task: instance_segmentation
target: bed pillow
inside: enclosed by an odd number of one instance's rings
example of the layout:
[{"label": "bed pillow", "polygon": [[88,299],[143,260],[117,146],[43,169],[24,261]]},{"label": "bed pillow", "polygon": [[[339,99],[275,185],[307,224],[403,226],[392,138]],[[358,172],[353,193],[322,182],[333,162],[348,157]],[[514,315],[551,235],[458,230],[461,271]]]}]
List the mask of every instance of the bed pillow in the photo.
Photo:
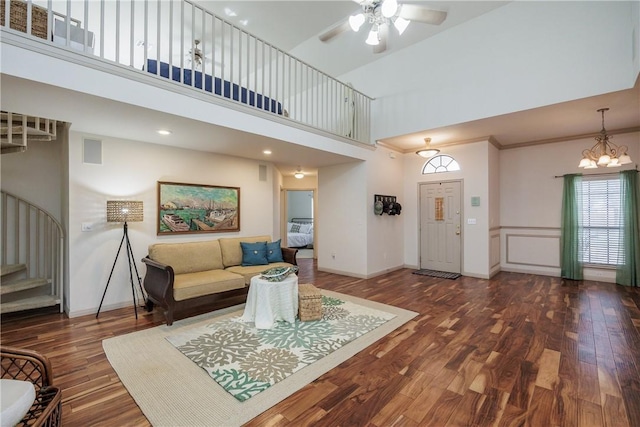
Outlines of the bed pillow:
[{"label": "bed pillow", "polygon": [[269,263],[267,259],[267,242],[258,242],[254,243],[244,242],[240,242],[242,250],[242,266],[266,265]]},{"label": "bed pillow", "polygon": [[281,239],[274,242],[270,242],[266,243],[267,255],[267,259],[269,263],[280,262],[284,262],[281,247]]},{"label": "bed pillow", "polygon": [[300,229],[300,233],[306,234],[310,234],[310,229],[311,231],[312,225],[310,224],[301,224]]},{"label": "bed pillow", "polygon": [[296,223],[292,223],[292,224],[289,230],[292,233],[300,233],[301,225],[301,224]]}]

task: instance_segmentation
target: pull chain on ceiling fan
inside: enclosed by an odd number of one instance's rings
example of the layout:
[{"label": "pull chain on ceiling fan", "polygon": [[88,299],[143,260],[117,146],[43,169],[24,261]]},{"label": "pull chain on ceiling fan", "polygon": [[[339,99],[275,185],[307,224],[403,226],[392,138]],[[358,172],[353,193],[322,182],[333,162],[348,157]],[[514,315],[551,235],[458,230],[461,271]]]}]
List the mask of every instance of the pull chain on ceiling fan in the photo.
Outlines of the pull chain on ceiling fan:
[{"label": "pull chain on ceiling fan", "polygon": [[366,22],[370,25],[370,30],[365,43],[373,46],[374,53],[385,52],[389,28],[393,25],[401,36],[412,20],[413,21],[435,25],[439,25],[446,19],[447,13],[443,11],[438,11],[422,6],[410,4],[398,4],[397,0],[352,0],[362,6],[362,11],[351,16],[346,20],[321,34],[319,38],[322,42],[327,42],[346,31],[350,29],[357,33]]}]

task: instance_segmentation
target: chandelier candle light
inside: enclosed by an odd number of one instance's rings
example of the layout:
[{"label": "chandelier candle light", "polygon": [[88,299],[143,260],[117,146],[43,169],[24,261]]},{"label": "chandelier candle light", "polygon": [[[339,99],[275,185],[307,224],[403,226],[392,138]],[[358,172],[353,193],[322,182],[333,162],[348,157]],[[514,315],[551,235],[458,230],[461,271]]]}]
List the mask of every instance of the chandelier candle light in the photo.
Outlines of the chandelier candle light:
[{"label": "chandelier candle light", "polygon": [[596,143],[591,149],[585,149],[582,153],[583,157],[579,164],[579,168],[590,169],[597,168],[600,166],[605,167],[618,167],[622,165],[632,163],[631,157],[627,154],[628,147],[624,146],[618,146],[611,142],[609,137],[606,132],[604,122],[604,113],[610,109],[608,107],[596,110],[602,114],[602,129],[597,137],[595,137]]}]

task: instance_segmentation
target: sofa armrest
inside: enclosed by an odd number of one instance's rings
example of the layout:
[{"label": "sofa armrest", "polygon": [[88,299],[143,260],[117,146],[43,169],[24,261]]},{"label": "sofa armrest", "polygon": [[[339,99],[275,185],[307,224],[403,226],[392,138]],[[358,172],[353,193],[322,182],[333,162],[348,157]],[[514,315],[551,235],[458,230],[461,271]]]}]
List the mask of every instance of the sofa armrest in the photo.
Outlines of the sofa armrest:
[{"label": "sofa armrest", "polygon": [[297,261],[296,257],[298,250],[298,249],[293,248],[284,247],[280,248],[282,249],[283,260],[293,265],[297,265]]},{"label": "sofa armrest", "polygon": [[152,301],[165,307],[170,303],[174,302],[173,290],[174,278],[174,271],[172,267],[158,262],[151,259],[148,256],[142,259],[142,262],[146,264],[147,270],[144,279],[144,287],[149,297]]}]

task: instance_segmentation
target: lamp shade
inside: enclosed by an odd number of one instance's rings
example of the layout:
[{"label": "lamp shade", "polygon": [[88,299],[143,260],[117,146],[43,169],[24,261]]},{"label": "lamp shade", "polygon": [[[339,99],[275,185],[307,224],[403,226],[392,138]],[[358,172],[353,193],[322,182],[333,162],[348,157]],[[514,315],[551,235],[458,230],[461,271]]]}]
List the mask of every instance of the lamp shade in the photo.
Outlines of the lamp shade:
[{"label": "lamp shade", "polygon": [[107,201],[107,222],[139,222],[143,221],[143,201],[119,201]]}]

